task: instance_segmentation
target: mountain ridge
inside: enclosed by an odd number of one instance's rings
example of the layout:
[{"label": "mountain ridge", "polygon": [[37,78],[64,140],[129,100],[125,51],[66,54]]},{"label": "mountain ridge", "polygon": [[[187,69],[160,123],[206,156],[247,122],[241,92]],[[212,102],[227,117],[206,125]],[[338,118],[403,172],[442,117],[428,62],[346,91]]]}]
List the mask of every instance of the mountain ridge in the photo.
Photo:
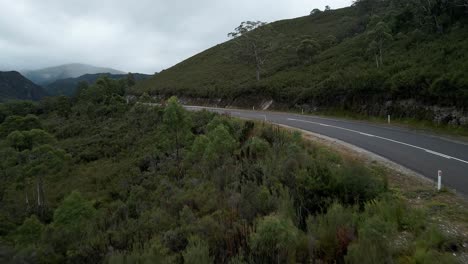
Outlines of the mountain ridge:
[{"label": "mountain ridge", "polygon": [[46,91],[42,87],[37,85],[25,77],[17,71],[0,71],[0,101],[17,100],[38,100],[47,95]]},{"label": "mountain ridge", "polygon": [[[45,86],[44,89],[51,95],[63,95],[70,96],[74,95],[77,89],[80,82],[86,82],[90,84],[94,83],[98,78],[105,76],[111,79],[119,79],[126,78],[129,74],[122,74],[100,73],[96,73],[94,74],[85,74],[75,78],[71,78],[61,79],[55,81]],[[151,77],[152,75],[143,74],[139,73],[131,73],[135,81],[143,80]]]},{"label": "mountain ridge", "polygon": [[110,68],[103,67],[99,67],[91,65],[79,63],[69,63],[71,64],[66,64],[55,66],[45,68],[36,70],[24,71],[23,75],[35,83],[39,85],[47,85],[57,80],[61,79],[72,78],[76,78],[85,74],[93,74],[107,72],[113,74],[125,74],[125,72],[117,70]]}]

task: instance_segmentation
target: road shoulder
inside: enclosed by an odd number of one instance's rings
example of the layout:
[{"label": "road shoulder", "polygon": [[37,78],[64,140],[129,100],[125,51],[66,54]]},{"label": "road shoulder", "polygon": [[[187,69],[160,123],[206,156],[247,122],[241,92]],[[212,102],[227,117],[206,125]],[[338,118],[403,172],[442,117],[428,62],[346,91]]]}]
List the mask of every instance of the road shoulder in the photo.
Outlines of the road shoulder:
[{"label": "road shoulder", "polygon": [[436,184],[431,180],[415,172],[397,164],[385,158],[345,142],[308,131],[284,125],[274,124],[288,130],[301,132],[304,138],[316,146],[323,147],[337,153],[345,159],[360,162],[376,170],[380,170],[387,177],[390,189],[406,201],[411,207],[427,210],[432,221],[448,234],[463,238],[462,242],[464,255],[459,257],[468,262],[468,199],[467,197],[452,190],[445,188],[440,192],[436,190]]}]

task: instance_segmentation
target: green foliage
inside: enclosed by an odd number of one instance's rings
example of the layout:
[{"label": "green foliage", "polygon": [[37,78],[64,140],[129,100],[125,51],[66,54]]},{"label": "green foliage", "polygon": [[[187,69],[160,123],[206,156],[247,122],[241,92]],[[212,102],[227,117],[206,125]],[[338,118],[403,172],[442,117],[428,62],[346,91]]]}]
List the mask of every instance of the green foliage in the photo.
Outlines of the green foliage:
[{"label": "green foliage", "polygon": [[36,216],[33,215],[25,220],[22,225],[18,227],[16,231],[14,237],[15,243],[18,248],[32,246],[32,245],[37,246],[40,242],[42,233],[44,229],[44,225],[38,220]]},{"label": "green foliage", "polygon": [[178,100],[176,97],[172,97],[167,101],[167,105],[164,112],[163,120],[165,125],[168,132],[171,136],[172,140],[172,145],[174,146],[176,154],[176,159],[179,160],[180,158],[180,150],[188,140],[191,134],[190,128],[191,126],[191,121],[185,110],[183,108],[178,102]]},{"label": "green foliage", "polygon": [[33,129],[41,129],[42,127],[39,120],[36,116],[32,115],[28,115],[24,117],[20,116],[12,115],[6,118],[4,122],[0,125],[0,137],[5,137],[12,132],[16,130],[19,131],[25,131]]},{"label": "green foliage", "polygon": [[297,54],[300,59],[308,63],[312,62],[312,58],[317,54],[319,53],[321,48],[319,43],[317,41],[310,39],[306,39],[302,41],[301,42],[297,48]]},{"label": "green foliage", "polygon": [[33,129],[29,131],[14,131],[8,135],[7,140],[10,146],[14,148],[19,151],[22,151],[27,149],[31,150],[34,147],[41,145],[47,144],[51,144],[55,143],[55,138],[51,135],[43,130],[39,129]]},{"label": "green foliage", "polygon": [[234,38],[233,42],[235,43],[236,49],[235,53],[239,61],[246,63],[248,65],[250,64],[256,68],[256,80],[260,81],[261,76],[260,73],[272,51],[272,41],[275,33],[272,27],[269,26],[266,22],[256,21],[246,21],[241,23],[241,25],[236,28],[234,32],[229,33],[228,36]]},{"label": "green foliage", "polygon": [[92,223],[95,221],[96,211],[92,206],[90,202],[83,198],[79,192],[73,190],[63,201],[54,212],[53,221],[49,230],[48,236],[50,236],[51,242],[56,245],[54,249],[55,252],[65,255],[67,259],[74,260],[79,262],[89,257],[88,247],[92,247],[97,241],[95,241],[92,232]]},{"label": "green foliage", "polygon": [[378,197],[378,195],[386,191],[386,180],[375,176],[371,177],[371,172],[363,167],[356,164],[350,164],[346,169],[337,171],[336,181],[338,192],[338,198],[341,203],[349,205],[357,204],[362,205],[366,202]]},{"label": "green foliage", "polygon": [[29,114],[35,114],[37,111],[37,104],[33,102],[29,101],[8,101],[10,102],[0,103],[0,124],[3,123],[6,117],[11,116],[17,115],[18,116],[25,116]]},{"label": "green foliage", "polygon": [[[23,120],[29,116],[6,116],[6,120],[12,119],[21,121],[7,122],[9,136],[0,139],[0,241],[6,264],[16,259],[37,263],[266,263],[353,262],[379,259],[408,262],[451,259],[449,252],[461,245],[457,239],[430,229],[425,211],[411,209],[388,190],[379,172],[359,164],[347,162],[335,153],[305,143],[299,133],[292,133],[273,126],[235,119],[206,112],[187,112],[173,97],[164,107],[128,102],[114,92],[102,93],[102,100],[86,99],[84,95],[114,90],[115,81],[104,81],[90,86],[72,102],[68,118],[41,104],[40,116],[33,117],[33,128]],[[13,113],[29,114],[29,110],[17,111]]]},{"label": "green foliage", "polygon": [[236,148],[237,143],[235,139],[230,135],[227,129],[224,125],[219,125],[207,135],[208,139],[208,143],[204,152],[203,158],[209,165],[210,163],[213,167],[222,163],[231,156]]},{"label": "green foliage", "polygon": [[[358,232],[359,236],[359,241],[351,246],[349,249],[349,253],[346,259],[351,263],[374,263],[378,262],[387,263],[392,263],[392,249],[390,241],[396,241],[396,231],[394,223],[386,221],[377,216],[365,220],[365,223],[361,224]],[[383,240],[382,237],[388,238]]]},{"label": "green foliage", "polygon": [[146,264],[157,263],[168,263],[166,264],[176,263],[174,256],[171,256],[167,248],[166,248],[157,241],[152,241],[149,247],[141,251],[132,252],[128,254],[117,252],[119,253],[114,253],[109,256],[107,263],[112,264],[140,263]]},{"label": "green foliage", "polygon": [[335,260],[342,262],[344,257],[347,253],[347,249],[349,245],[356,237],[356,218],[352,210],[348,208],[345,208],[338,204],[333,204],[328,210],[325,215],[320,215],[314,218],[309,218],[307,222],[308,234],[310,242],[314,254],[314,258],[322,259],[328,262],[332,262]]},{"label": "green foliage", "polygon": [[65,198],[63,202],[55,211],[53,220],[54,226],[59,227],[65,227],[69,229],[77,230],[81,225],[82,221],[89,220],[95,215],[95,211],[91,204],[83,198],[79,192],[74,191],[70,195]]},{"label": "green foliage", "polygon": [[286,219],[278,215],[273,214],[264,217],[257,222],[255,232],[251,234],[249,242],[251,247],[256,253],[255,259],[259,262],[264,263],[270,263],[274,262],[285,263],[295,263],[295,250],[296,250],[299,232],[290,219]]},{"label": "green foliage", "polygon": [[[367,33],[369,38],[371,41],[369,45],[369,50],[375,54],[376,60],[376,64],[377,68],[382,67],[383,65],[383,50],[387,43],[393,39],[390,29],[385,22],[379,22]],[[371,23],[372,25],[372,20]]]},{"label": "green foliage", "polygon": [[184,259],[184,263],[191,264],[206,264],[213,263],[214,259],[210,256],[209,252],[209,248],[208,244],[204,241],[197,237],[191,237],[187,246],[187,247],[182,254]]},{"label": "green foliage", "polygon": [[244,148],[247,156],[252,159],[263,158],[267,156],[270,146],[268,142],[261,138],[255,137],[251,137],[245,144]]}]

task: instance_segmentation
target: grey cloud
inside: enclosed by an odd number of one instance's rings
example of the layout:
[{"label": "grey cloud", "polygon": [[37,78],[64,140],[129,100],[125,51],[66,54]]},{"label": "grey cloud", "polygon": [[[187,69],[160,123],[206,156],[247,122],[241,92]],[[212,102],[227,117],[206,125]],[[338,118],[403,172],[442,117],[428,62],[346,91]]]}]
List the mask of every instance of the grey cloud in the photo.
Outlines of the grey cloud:
[{"label": "grey cloud", "polygon": [[41,0],[0,0],[0,70],[23,69],[32,69],[73,62],[78,62],[111,67],[127,71],[151,73],[171,66],[207,48],[227,40],[226,34],[244,20],[254,20],[272,21],[306,15],[312,9],[317,7],[322,9],[327,4],[335,8],[350,5],[350,0],[236,0],[201,0],[197,1],[181,0],[149,0],[131,1],[103,0],[99,1],[89,0]]}]

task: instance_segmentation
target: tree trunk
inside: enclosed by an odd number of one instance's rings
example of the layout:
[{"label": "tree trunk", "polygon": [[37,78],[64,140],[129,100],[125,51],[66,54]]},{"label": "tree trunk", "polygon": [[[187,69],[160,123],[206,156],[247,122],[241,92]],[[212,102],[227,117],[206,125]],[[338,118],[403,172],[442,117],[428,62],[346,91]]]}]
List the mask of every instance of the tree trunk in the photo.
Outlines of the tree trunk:
[{"label": "tree trunk", "polygon": [[257,65],[256,72],[256,80],[259,81],[260,81],[260,69],[259,65]]},{"label": "tree trunk", "polygon": [[175,139],[176,155],[176,161],[179,162],[179,135],[178,137],[179,133],[177,131],[175,134]]},{"label": "tree trunk", "polygon": [[29,214],[30,210],[30,206],[28,194],[26,187],[25,189],[25,198],[26,208],[26,212],[28,212]]},{"label": "tree trunk", "polygon": [[38,213],[40,217],[43,217],[44,213],[45,204],[44,202],[44,198],[43,181],[42,176],[38,176],[37,185],[37,195],[38,209]]},{"label": "tree trunk", "polygon": [[433,17],[435,25],[437,32],[438,33],[442,34],[443,33],[443,29],[440,25],[436,16],[434,14]]},{"label": "tree trunk", "polygon": [[260,74],[261,64],[261,60],[258,53],[257,48],[257,47],[254,42],[252,45],[254,53],[256,66],[256,80],[259,81],[260,81]]},{"label": "tree trunk", "polygon": [[380,62],[380,66],[383,66],[383,56],[382,47],[380,47],[379,50]]}]

